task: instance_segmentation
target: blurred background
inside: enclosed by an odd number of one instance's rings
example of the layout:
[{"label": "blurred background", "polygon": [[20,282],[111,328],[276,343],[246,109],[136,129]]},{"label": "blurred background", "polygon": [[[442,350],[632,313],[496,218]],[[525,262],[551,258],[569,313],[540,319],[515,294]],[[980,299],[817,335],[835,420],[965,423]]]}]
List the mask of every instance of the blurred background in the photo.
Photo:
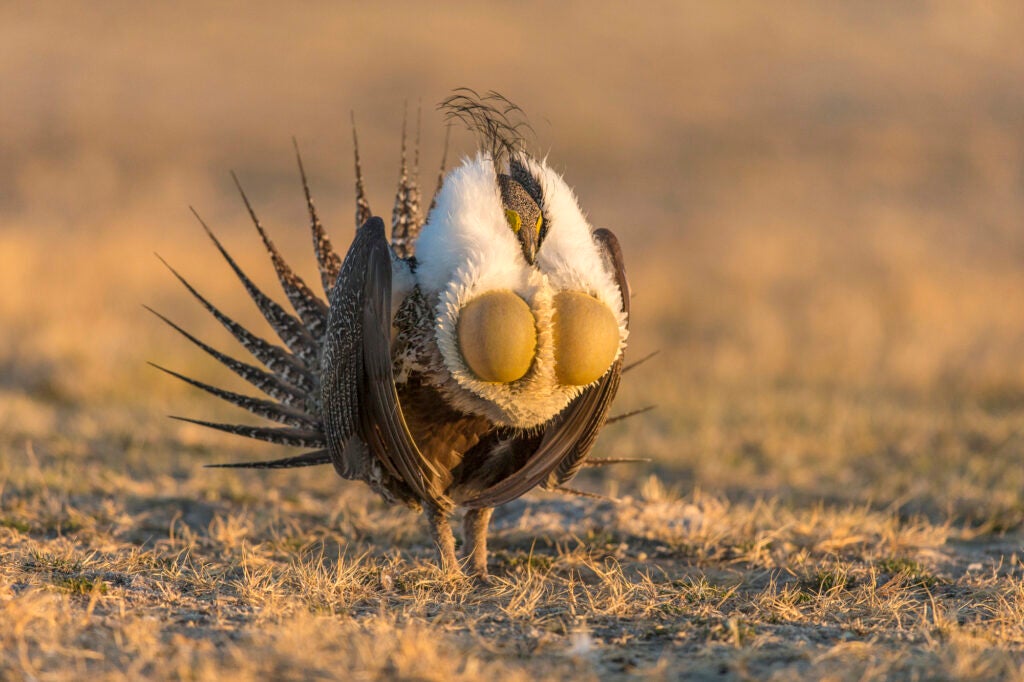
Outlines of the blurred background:
[{"label": "blurred background", "polygon": [[[231,379],[141,308],[151,304],[223,348],[237,348],[152,256],[156,250],[223,308],[261,329],[253,306],[189,213],[193,204],[269,292],[277,284],[227,173],[237,171],[265,224],[298,270],[313,280],[314,268],[290,137],[298,138],[321,216],[342,249],[354,233],[350,112],[357,118],[371,205],[376,213],[390,216],[404,111],[422,106],[421,176],[432,189],[445,134],[436,104],[458,86],[500,91],[525,109],[535,129],[534,149],[565,174],[593,223],[619,233],[635,288],[632,357],[660,348],[660,356],[628,376],[623,409],[657,401],[662,409],[611,440],[617,452],[686,461],[697,481],[718,481],[699,464],[705,452],[734,451],[736,461],[801,450],[789,440],[794,432],[837,422],[836,399],[853,415],[860,403],[906,405],[969,400],[997,411],[1024,409],[1024,6],[1017,2],[672,2],[635,3],[217,3],[4,3],[0,8],[0,387],[11,406],[16,397],[142,410],[139,418],[157,420],[164,408],[201,414],[222,408],[145,366],[147,358],[208,377]],[[756,426],[767,413],[779,428],[734,441],[721,434]],[[473,150],[471,135],[455,128],[451,160]],[[832,445],[816,440],[813,456],[858,442],[845,430]],[[24,418],[8,411],[5,428]]]}]

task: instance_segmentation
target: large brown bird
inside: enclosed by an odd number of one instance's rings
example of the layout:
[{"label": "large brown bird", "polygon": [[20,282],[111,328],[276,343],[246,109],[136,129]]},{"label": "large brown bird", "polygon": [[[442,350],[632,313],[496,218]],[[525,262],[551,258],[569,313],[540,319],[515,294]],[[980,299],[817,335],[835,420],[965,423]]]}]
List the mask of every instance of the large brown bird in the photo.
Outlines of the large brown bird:
[{"label": "large brown bird", "polygon": [[311,220],[313,240],[327,303],[287,266],[242,194],[295,314],[270,299],[246,276],[209,229],[203,226],[285,346],[263,341],[221,312],[175,272],[184,285],[267,369],[238,361],[210,347],[165,318],[180,333],[267,395],[269,400],[230,392],[164,369],[191,384],[283,426],[266,427],[187,421],[268,442],[312,448],[312,452],[279,460],[219,466],[271,468],[332,464],[343,478],[362,480],[386,499],[424,510],[445,571],[459,572],[449,517],[456,506],[467,508],[464,524],[468,568],[476,575],[487,576],[487,529],[492,509],[538,487],[559,489],[585,465],[622,460],[587,460],[619,385],[629,317],[629,291],[618,241],[610,231],[591,228],[562,176],[523,150],[519,109],[494,92],[483,97],[464,89],[441,103],[448,116],[466,122],[480,136],[481,150],[445,176],[443,163],[438,189],[426,219],[421,219],[419,187],[406,171],[404,131],[401,172],[390,245],[381,218],[373,217],[366,201],[356,145],[357,233],[343,262],[336,255],[315,210],[300,159],[299,166]]}]

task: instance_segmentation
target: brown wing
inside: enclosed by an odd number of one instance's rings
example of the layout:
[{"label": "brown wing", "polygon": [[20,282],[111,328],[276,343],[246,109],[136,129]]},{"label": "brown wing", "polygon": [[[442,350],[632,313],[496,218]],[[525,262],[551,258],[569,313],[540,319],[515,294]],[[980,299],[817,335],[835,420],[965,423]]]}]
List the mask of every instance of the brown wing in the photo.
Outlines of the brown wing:
[{"label": "brown wing", "polygon": [[328,448],[336,468],[343,477],[366,479],[372,477],[371,467],[353,461],[346,451],[359,452],[361,448],[349,448],[350,441],[356,439],[366,444],[371,454],[400,485],[396,493],[403,498],[409,495],[443,508],[451,508],[452,502],[444,494],[448,481],[419,451],[407,427],[395,389],[390,352],[391,249],[386,241],[383,220],[373,216],[359,230],[342,265],[337,282],[332,288],[327,345],[323,362],[322,397],[324,422]]},{"label": "brown wing", "polygon": [[[622,369],[621,356],[596,385],[586,390],[555,418],[545,431],[539,445],[521,468],[511,475],[462,503],[469,508],[491,507],[506,503],[519,497],[541,483],[546,487],[554,487],[570,479],[578,472],[605,422],[612,402],[619,386]],[[594,234],[615,273],[622,298],[623,309],[629,316],[629,290],[621,250],[614,234],[610,230],[598,229]]]},{"label": "brown wing", "polygon": [[372,231],[372,241],[368,255],[364,289],[363,330],[362,348],[364,375],[362,417],[362,434],[375,456],[391,471],[398,474],[421,499],[448,510],[454,505],[444,493],[451,481],[450,474],[437,468],[422,455],[409,430],[398,397],[394,381],[390,348],[391,324],[391,251],[384,236],[383,223],[375,217],[363,227]]}]

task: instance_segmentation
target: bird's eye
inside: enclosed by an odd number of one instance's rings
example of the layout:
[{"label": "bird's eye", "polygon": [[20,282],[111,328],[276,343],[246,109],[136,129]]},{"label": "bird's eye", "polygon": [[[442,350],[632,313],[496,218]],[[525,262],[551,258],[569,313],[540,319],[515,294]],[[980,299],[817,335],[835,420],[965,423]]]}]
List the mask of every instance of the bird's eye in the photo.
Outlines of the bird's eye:
[{"label": "bird's eye", "polygon": [[540,235],[543,224],[543,216],[539,215],[537,219],[535,229],[538,236]]},{"label": "bird's eye", "polygon": [[520,216],[517,211],[510,209],[505,209],[505,215],[511,229],[517,234],[520,232],[522,222]]}]

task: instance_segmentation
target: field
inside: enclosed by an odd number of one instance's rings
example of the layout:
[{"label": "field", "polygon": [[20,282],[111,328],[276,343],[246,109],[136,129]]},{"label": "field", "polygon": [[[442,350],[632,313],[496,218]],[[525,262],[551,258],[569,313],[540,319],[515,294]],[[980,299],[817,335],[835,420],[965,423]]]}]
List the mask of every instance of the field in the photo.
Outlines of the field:
[{"label": "field", "polygon": [[[614,3],[335,6],[312,3],[288,11],[271,4],[214,10],[200,3],[153,8],[110,2],[69,7],[0,6],[0,679],[510,679],[1024,679],[1024,88],[1024,14],[1016,3],[646,3],[628,11]],[[501,91],[531,115],[537,150],[563,171],[595,225],[612,228],[623,242],[634,294],[630,358],[660,353],[627,375],[614,410],[658,409],[607,427],[597,456],[650,458],[650,463],[585,471],[577,485],[616,501],[535,492],[496,511],[491,536],[493,586],[444,578],[436,568],[425,522],[322,468],[261,472],[203,469],[202,464],[274,457],[284,451],[167,419],[168,414],[232,421],[239,412],[147,366],[148,360],[240,391],[244,386],[141,308],[150,305],[219,348],[245,355],[151,254],[157,251],[220,307],[263,332],[256,309],[189,213],[194,205],[266,291],[277,291],[273,273],[227,174],[235,168],[277,244],[308,281],[316,278],[290,137],[297,137],[320,210],[337,246],[353,236],[350,109],[357,119],[371,205],[384,217],[390,212],[404,107],[413,121],[422,103],[422,184],[432,189],[445,133],[435,103],[459,85]],[[452,130],[452,158],[473,150],[469,134]]]}]

